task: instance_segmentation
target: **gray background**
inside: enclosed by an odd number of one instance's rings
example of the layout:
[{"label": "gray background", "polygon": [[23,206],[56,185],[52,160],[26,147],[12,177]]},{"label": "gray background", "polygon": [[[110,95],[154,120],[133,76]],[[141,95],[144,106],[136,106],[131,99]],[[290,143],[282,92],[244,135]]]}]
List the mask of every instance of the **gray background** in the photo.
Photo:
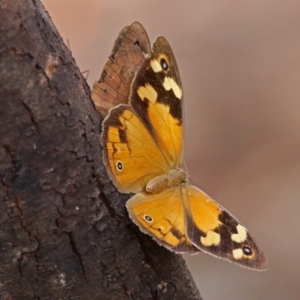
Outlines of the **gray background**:
[{"label": "gray background", "polygon": [[273,0],[233,1],[227,0],[203,1],[147,0],[122,1],[102,0],[42,0],[64,40],[68,41],[73,54],[82,71],[89,70],[88,80],[91,85],[99,76],[120,29],[136,20],[144,25],[152,41],[159,35],[164,35],[171,44],[179,65],[185,96],[185,160],[192,182],[219,202],[242,221],[257,239],[267,255],[269,266],[268,272],[254,272],[203,254],[184,257],[205,300],[225,299],[236,300],[300,299],[299,242],[300,152],[300,2]]}]

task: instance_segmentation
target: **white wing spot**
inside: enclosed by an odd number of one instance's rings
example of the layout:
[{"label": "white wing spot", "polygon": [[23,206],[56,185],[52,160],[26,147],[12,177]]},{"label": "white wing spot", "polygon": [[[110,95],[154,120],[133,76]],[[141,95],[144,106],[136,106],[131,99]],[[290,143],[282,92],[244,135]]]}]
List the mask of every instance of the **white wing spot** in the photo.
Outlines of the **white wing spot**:
[{"label": "white wing spot", "polygon": [[212,246],[212,245],[216,246],[220,244],[220,235],[217,233],[213,231],[208,231],[206,237],[201,236],[200,240],[203,245],[206,246]]},{"label": "white wing spot", "polygon": [[151,103],[155,103],[157,100],[157,95],[158,97],[156,90],[149,84],[144,85],[146,86],[140,86],[137,91],[138,95],[143,102],[145,100],[143,99],[148,99]]},{"label": "white wing spot", "polygon": [[151,67],[154,72],[157,73],[162,71],[162,67],[158,60],[156,59],[152,59],[150,62]]},{"label": "white wing spot", "polygon": [[234,259],[239,260],[243,258],[244,256],[243,250],[239,248],[237,249],[232,250],[232,252]]},{"label": "white wing spot", "polygon": [[181,88],[178,85],[173,78],[169,77],[166,76],[163,83],[163,87],[168,91],[172,89],[176,97],[180,100],[182,97],[182,92]]},{"label": "white wing spot", "polygon": [[237,232],[239,233],[233,234],[231,236],[232,241],[239,243],[240,243],[244,242],[247,238],[247,232],[245,228],[241,225],[240,224],[236,226]]}]

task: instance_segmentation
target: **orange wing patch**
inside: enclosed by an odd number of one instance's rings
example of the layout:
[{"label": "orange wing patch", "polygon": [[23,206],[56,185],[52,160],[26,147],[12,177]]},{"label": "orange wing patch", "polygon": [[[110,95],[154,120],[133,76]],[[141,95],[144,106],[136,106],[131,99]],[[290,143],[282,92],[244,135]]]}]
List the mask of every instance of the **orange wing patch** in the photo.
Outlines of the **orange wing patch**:
[{"label": "orange wing patch", "polygon": [[174,250],[177,252],[193,252],[198,251],[192,245],[186,236],[185,230],[186,228],[184,210],[182,205],[180,189],[178,188],[171,188],[173,189],[168,189],[158,194],[139,193],[132,197],[126,204],[130,217],[142,231],[152,236],[159,243],[170,249]]},{"label": "orange wing patch", "polygon": [[104,148],[103,152],[104,160],[108,165],[108,172],[112,180],[121,192],[139,192],[143,190],[150,179],[165,173],[168,167],[165,159],[152,137],[144,125],[128,105],[121,105],[111,111],[103,124],[103,132],[101,138],[102,144]]}]

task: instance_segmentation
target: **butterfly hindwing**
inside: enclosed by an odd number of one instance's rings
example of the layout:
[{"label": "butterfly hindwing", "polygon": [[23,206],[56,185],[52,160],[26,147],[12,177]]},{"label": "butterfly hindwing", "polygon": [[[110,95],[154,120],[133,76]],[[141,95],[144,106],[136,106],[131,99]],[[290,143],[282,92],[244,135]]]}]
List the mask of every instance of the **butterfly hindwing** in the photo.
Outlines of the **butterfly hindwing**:
[{"label": "butterfly hindwing", "polygon": [[145,233],[149,234],[160,244],[175,252],[187,252],[194,253],[200,251],[186,238],[186,221],[183,204],[181,200],[181,192],[180,188],[174,188],[170,189],[167,189],[158,194],[140,193],[137,194],[127,201],[126,205],[130,217],[137,226]]}]

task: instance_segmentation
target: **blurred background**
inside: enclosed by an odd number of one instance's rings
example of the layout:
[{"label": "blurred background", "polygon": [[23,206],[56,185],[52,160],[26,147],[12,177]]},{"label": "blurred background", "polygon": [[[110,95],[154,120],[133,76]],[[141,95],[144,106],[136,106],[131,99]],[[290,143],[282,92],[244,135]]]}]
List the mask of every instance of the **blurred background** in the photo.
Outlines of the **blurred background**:
[{"label": "blurred background", "polygon": [[223,299],[238,300],[300,299],[300,236],[298,231],[300,227],[300,30],[300,2],[289,0],[242,1],[220,0],[210,1],[140,0],[122,1],[100,0],[42,0],[64,40],[68,40],[73,55],[82,71],[89,70],[88,82],[91,86],[99,77],[119,31],[136,20],[144,25],[152,42],[159,35],[164,35],[171,44],[179,66],[185,94],[185,160],[192,182],[215,199],[241,220],[256,238],[268,257],[269,269],[265,272],[254,272],[204,254],[184,257],[204,299],[215,300]]}]

